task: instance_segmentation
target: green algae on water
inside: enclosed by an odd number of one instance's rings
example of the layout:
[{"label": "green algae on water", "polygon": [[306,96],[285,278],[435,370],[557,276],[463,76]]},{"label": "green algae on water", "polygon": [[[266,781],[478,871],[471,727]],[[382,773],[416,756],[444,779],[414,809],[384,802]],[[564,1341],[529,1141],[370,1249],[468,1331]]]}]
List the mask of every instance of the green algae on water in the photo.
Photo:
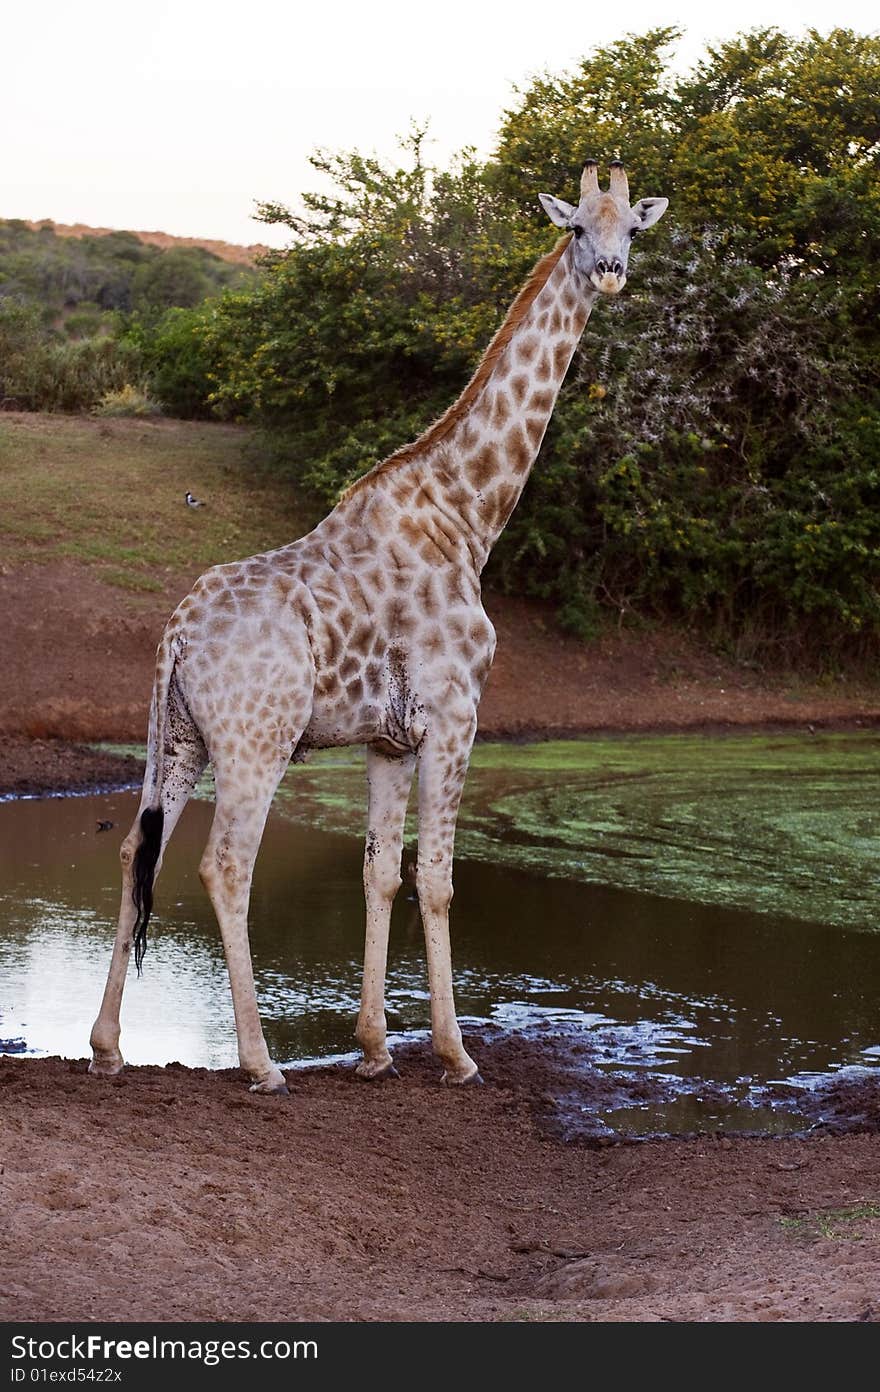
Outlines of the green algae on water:
[{"label": "green algae on water", "polygon": [[[456,855],[556,876],[703,904],[726,906],[860,930],[876,929],[876,878],[880,867],[877,802],[880,738],[872,733],[812,735],[662,735],[595,738],[527,744],[487,743],[475,746],[458,824]],[[290,820],[330,831],[362,836],[366,825],[365,757],[363,749],[316,751],[305,765],[291,765],[278,791],[276,809]],[[407,842],[415,847],[416,825],[412,809],[407,820]]]}]

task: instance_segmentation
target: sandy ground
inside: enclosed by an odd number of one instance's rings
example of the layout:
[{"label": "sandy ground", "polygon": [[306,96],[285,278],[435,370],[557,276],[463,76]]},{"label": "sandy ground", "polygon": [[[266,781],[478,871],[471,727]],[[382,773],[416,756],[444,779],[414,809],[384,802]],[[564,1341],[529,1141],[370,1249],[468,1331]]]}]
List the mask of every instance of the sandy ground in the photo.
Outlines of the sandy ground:
[{"label": "sandy ground", "polygon": [[[0,1318],[7,1320],[257,1320],[286,1319],[553,1320],[874,1320],[880,1317],[880,1100],[876,1081],[829,1101],[806,1137],[770,1140],[707,1137],[609,1145],[570,1136],[560,1124],[561,1059],[525,1040],[476,1041],[486,1087],[445,1091],[425,1047],[416,1045],[401,1058],[401,1080],[369,1087],[339,1069],[290,1074],[290,1098],[253,1098],[235,1073],[139,1068],[110,1081],[88,1077],[85,1062],[0,1057]],[[167,614],[195,576],[170,579],[163,594],[127,603],[86,570],[65,564],[0,572],[0,793],[17,795],[136,782],[138,763],[97,754],[84,740],[143,740],[155,643]],[[667,636],[614,636],[588,648],[558,634],[546,610],[490,595],[486,604],[499,632],[499,653],[481,714],[484,735],[764,726],[873,725],[880,722],[879,693],[772,684]],[[590,1078],[584,1075],[579,1105],[590,1105]]]},{"label": "sandy ground", "polygon": [[487,1086],[444,1090],[423,1047],[408,1052],[397,1081],[369,1086],[342,1069],[290,1074],[290,1098],[252,1097],[234,1073],[138,1067],[109,1082],[88,1077],[83,1061],[0,1059],[2,1129],[0,1317],[7,1320],[291,1320],[874,1321],[880,1316],[880,1142],[876,1133],[777,1140],[712,1138],[595,1147],[559,1141],[545,1128],[547,1065],[521,1046],[506,1058],[503,1040],[496,1049],[476,1042]]}]

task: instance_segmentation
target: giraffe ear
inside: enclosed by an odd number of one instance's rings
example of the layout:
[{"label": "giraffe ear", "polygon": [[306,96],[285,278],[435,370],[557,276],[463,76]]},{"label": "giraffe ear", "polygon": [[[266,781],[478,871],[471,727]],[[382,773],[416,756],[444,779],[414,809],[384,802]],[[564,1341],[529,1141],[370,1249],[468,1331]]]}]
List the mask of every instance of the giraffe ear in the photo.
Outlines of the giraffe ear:
[{"label": "giraffe ear", "polygon": [[669,200],[665,198],[647,198],[639,201],[632,209],[633,214],[639,219],[640,225],[643,229],[651,226],[661,218],[668,207]]},{"label": "giraffe ear", "polygon": [[576,208],[568,203],[547,194],[541,193],[539,199],[550,220],[559,228],[568,228],[572,216],[576,213]]}]

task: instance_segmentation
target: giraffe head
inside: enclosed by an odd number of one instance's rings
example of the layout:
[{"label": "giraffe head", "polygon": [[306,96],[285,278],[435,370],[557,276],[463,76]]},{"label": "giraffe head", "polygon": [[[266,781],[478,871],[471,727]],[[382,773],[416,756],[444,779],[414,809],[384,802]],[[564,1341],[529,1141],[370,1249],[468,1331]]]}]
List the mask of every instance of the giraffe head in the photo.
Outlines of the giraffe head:
[{"label": "giraffe head", "polygon": [[608,192],[601,191],[598,182],[598,167],[595,160],[587,159],[582,173],[579,203],[577,207],[547,194],[539,194],[541,203],[553,223],[573,233],[574,264],[595,291],[611,295],[617,294],[625,284],[629,252],[634,235],[657,222],[668,206],[667,198],[645,198],[630,207],[627,175],[621,161],[613,161],[610,167],[610,184]]}]

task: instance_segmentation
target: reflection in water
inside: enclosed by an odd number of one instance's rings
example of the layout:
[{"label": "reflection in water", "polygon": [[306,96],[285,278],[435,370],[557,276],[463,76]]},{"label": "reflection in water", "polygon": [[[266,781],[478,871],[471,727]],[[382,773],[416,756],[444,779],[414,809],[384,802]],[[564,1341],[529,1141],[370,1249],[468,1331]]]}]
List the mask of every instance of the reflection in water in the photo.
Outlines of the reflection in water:
[{"label": "reflection in water", "polygon": [[[68,910],[46,900],[34,899],[25,907],[34,928],[11,942],[5,933],[0,953],[0,978],[2,985],[0,1031],[21,1035],[33,1051],[79,1057],[87,1053],[88,1036],[103,990],[102,972],[109,961],[106,925],[97,924],[93,915],[81,909]],[[132,1063],[195,1061],[218,1068],[236,1061],[230,1008],[226,1009],[225,965],[187,941],[177,941],[161,963],[148,990],[146,978],[138,982],[132,973],[126,992],[123,1023],[127,1056]],[[173,1000],[173,1010],[165,1012],[163,1006]]]},{"label": "reflection in water", "polygon": [[[460,1015],[508,1029],[549,1028],[589,1037],[591,1062],[601,1068],[639,1070],[673,1080],[712,1079],[746,1099],[751,1085],[880,1061],[876,1002],[880,996],[880,959],[874,935],[545,876],[511,867],[463,860],[457,864],[453,916],[456,989]],[[118,906],[118,843],[134,816],[136,795],[115,795],[0,805],[0,923],[0,1037],[23,1037],[31,1051],[83,1057],[103,986]],[[362,847],[357,839],[296,825],[274,812],[268,823],[253,886],[252,937],[258,993],[271,1052],[285,1063],[351,1052],[363,947]],[[157,914],[142,980],[129,976],[123,1010],[123,1053],[131,1061],[232,1067],[237,1061],[231,1002],[218,932],[196,871],[212,817],[208,803],[190,805],[173,839],[157,889]],[[420,919],[404,890],[395,906],[389,968],[389,1021],[394,1031],[426,1030],[430,1016]],[[109,834],[95,834],[98,818],[117,824]]]}]

